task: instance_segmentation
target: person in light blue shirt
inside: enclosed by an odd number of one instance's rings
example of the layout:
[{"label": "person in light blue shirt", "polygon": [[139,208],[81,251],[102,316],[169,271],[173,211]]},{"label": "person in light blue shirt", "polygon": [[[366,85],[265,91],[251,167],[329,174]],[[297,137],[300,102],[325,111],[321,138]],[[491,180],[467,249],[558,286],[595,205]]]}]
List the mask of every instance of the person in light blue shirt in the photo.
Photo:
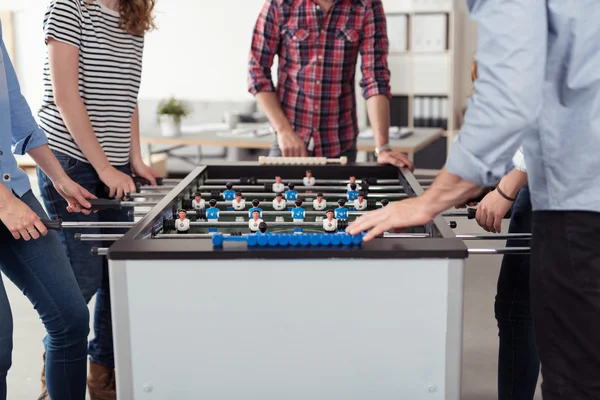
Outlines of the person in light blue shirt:
[{"label": "person in light blue shirt", "polygon": [[[16,74],[2,38],[2,26],[0,20],[0,271],[16,285],[34,305],[48,333],[45,342],[46,349],[45,372],[48,387],[45,395],[55,399],[84,400],[86,391],[87,351],[87,337],[89,333],[89,312],[64,249],[56,232],[48,231],[43,221],[49,219],[31,190],[29,179],[25,172],[18,167],[14,154],[23,155],[28,153],[42,170],[50,177],[58,193],[67,200],[69,212],[79,212],[92,206],[87,200],[95,197],[68,178],[48,146],[46,137],[35,122],[29,106],[21,93]],[[3,281],[0,275],[0,400],[8,399],[6,377],[11,364],[11,356],[13,344],[13,325],[11,311]]]},{"label": "person in light blue shirt", "polygon": [[600,399],[600,216],[600,22],[600,2],[593,0],[570,1],[558,0],[467,0],[470,16],[478,25],[477,67],[478,77],[458,139],[453,145],[447,163],[429,189],[420,196],[393,203],[382,209],[367,213],[350,225],[346,231],[355,234],[369,230],[362,240],[369,241],[387,229],[422,225],[450,207],[467,203],[481,193],[484,187],[494,185],[513,168],[512,158],[522,142],[524,148],[533,213],[531,249],[531,301],[536,341],[542,368],[542,393],[545,400],[565,399],[574,400]]}]

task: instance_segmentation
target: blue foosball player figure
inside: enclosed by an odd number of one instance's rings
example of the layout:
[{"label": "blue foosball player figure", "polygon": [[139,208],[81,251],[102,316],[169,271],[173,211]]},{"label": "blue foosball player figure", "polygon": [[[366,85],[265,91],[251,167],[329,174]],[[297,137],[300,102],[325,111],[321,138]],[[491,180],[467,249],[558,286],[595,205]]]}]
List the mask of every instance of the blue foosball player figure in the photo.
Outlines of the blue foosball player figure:
[{"label": "blue foosball player figure", "polygon": [[[215,207],[217,207],[217,202],[214,198],[209,201],[209,207],[206,211],[206,215],[207,221],[211,222],[215,222],[218,221],[219,215],[219,209]],[[210,232],[217,232],[217,228],[216,227],[212,227],[207,230]]]},{"label": "blue foosball player figure", "polygon": [[355,184],[350,184],[350,188],[347,192],[347,199],[349,202],[353,202],[358,198],[358,194],[357,185]]},{"label": "blue foosball player figure", "polygon": [[255,200],[252,200],[252,206],[249,210],[248,212],[249,218],[253,218],[252,217],[254,211],[258,211],[259,213],[259,217],[262,218],[262,212],[263,212],[262,208],[259,207],[260,203],[261,202],[257,199],[253,199]]},{"label": "blue foosball player figure", "polygon": [[293,202],[297,200],[297,192],[295,189],[294,191],[295,185],[294,183],[289,183],[288,186],[288,190],[285,191],[285,193],[286,201],[291,202]]},{"label": "blue foosball player figure", "polygon": [[338,208],[335,209],[335,218],[338,220],[347,220],[348,214],[348,209],[344,207],[345,203],[345,199],[339,199],[337,203],[338,203]]},{"label": "blue foosball player figure", "polygon": [[233,184],[231,182],[227,182],[226,185],[226,189],[223,193],[223,197],[225,201],[230,201],[234,200],[236,192],[231,188],[233,188]]},{"label": "blue foosball player figure", "polygon": [[[302,200],[298,199],[294,202],[296,207],[292,209],[291,213],[292,217],[294,223],[303,222],[304,222],[305,214],[305,210],[301,207],[302,205]],[[296,233],[300,233],[302,232],[302,228],[298,227],[294,229],[295,234]]]}]

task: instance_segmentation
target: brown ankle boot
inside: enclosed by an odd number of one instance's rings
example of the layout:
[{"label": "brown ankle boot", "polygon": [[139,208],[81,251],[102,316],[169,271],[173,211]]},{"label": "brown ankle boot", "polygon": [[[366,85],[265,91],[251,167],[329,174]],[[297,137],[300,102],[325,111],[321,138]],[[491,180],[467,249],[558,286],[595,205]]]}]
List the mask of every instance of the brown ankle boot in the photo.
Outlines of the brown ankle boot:
[{"label": "brown ankle boot", "polygon": [[109,368],[99,364],[90,361],[90,368],[87,383],[91,400],[116,400],[116,390],[115,373],[114,368]]},{"label": "brown ankle boot", "polygon": [[46,357],[46,353],[44,350],[43,357],[43,365],[40,378],[41,382],[41,394],[38,399],[39,400],[50,400],[46,387],[45,367]]}]

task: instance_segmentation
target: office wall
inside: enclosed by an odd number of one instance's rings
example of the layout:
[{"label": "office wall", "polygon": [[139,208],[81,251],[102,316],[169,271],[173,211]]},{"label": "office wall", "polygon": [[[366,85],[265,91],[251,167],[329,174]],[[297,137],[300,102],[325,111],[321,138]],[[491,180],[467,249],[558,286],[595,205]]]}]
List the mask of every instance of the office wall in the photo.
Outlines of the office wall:
[{"label": "office wall", "polygon": [[[264,0],[157,0],[156,16],[158,29],[147,35],[144,62],[143,82],[140,91],[140,98],[157,99],[172,95],[193,100],[239,101],[252,99],[246,89],[246,67],[252,29]],[[15,32],[16,62],[23,91],[34,109],[39,105],[42,94],[42,72],[45,54],[42,29],[44,11],[51,0],[0,0],[0,9],[13,11]]]}]

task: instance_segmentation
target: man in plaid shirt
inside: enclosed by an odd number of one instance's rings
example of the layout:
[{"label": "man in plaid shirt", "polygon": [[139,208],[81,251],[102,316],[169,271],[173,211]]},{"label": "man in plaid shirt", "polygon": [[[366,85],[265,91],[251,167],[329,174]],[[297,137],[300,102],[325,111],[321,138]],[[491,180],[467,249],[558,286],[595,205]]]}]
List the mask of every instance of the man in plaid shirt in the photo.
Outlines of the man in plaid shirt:
[{"label": "man in plaid shirt", "polygon": [[[391,95],[389,84],[389,70],[387,65],[388,43],[386,31],[386,22],[381,0],[266,0],[255,26],[249,59],[249,89],[265,112],[277,133],[277,138],[271,150],[271,156],[289,156],[348,157],[351,162],[356,159],[356,140],[359,133],[357,119],[354,81],[358,54],[362,57],[362,94],[367,100],[368,115],[374,132],[378,162],[413,168],[413,166],[404,154],[393,152],[389,145],[389,99]],[[279,62],[277,90],[272,84],[271,68],[276,54]]]}]

